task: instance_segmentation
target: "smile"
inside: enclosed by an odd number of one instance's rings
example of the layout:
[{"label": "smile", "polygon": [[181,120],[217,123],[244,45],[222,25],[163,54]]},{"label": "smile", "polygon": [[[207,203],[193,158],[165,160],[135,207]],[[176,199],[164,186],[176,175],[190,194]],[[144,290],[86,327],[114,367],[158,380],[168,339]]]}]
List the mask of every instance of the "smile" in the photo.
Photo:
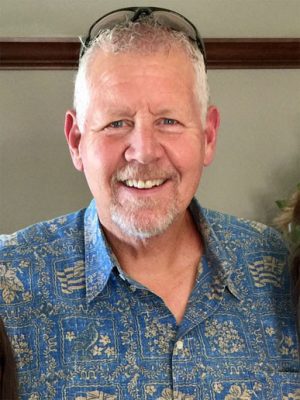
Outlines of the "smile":
[{"label": "smile", "polygon": [[164,179],[144,180],[137,180],[129,179],[121,182],[128,187],[136,188],[141,189],[149,189],[162,185],[165,181]]}]

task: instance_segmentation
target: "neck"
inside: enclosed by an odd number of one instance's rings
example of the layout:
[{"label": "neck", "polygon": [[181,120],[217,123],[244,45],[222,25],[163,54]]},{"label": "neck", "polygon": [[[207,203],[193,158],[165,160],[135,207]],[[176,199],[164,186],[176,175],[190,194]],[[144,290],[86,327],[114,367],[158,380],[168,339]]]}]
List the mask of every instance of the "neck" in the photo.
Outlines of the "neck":
[{"label": "neck", "polygon": [[162,260],[166,260],[170,266],[173,260],[178,258],[178,253],[187,256],[192,247],[196,245],[200,247],[201,243],[200,235],[195,226],[192,218],[188,210],[181,216],[165,231],[161,234],[146,239],[142,239],[116,234],[108,230],[104,227],[105,234],[120,264],[124,270],[129,273],[134,266],[128,263],[132,261],[137,262],[146,262],[159,258],[159,265],[154,266],[152,265],[151,269],[157,269],[161,270],[164,264]]},{"label": "neck", "polygon": [[160,235],[144,240],[140,240],[129,238],[121,239],[105,229],[107,238],[123,270],[133,279],[142,284],[154,293],[162,298],[173,314],[178,322],[182,319],[187,302],[194,285],[200,258],[203,252],[203,249],[201,237],[188,210],[187,210],[184,215],[177,219],[167,231]]}]

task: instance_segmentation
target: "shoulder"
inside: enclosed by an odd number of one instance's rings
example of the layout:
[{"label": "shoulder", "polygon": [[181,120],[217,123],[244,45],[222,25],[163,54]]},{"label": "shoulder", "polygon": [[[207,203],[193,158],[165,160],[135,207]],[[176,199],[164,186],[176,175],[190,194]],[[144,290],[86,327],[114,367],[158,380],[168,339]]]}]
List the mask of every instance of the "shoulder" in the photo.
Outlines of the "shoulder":
[{"label": "shoulder", "polygon": [[83,235],[84,219],[85,208],[76,212],[58,217],[51,220],[40,222],[8,235],[0,235],[0,257],[11,256],[15,253],[21,252],[26,253],[26,249],[36,249],[42,246],[49,245],[67,237],[72,237],[74,238]]},{"label": "shoulder", "polygon": [[[290,303],[290,275],[288,267],[288,250],[279,232],[273,228],[261,223],[233,216],[210,210],[204,210],[203,214],[213,233],[216,246],[223,249],[231,266],[231,280],[239,290],[240,294],[250,293],[253,298],[263,297],[272,303],[276,304],[279,300],[288,307]],[[286,302],[282,299],[285,298]]]},{"label": "shoulder", "polygon": [[[56,272],[67,265],[76,263],[83,258],[84,250],[84,219],[85,209],[77,212],[46,221],[35,224],[10,235],[0,235],[0,308],[4,306],[3,313],[8,305],[12,309],[21,307],[25,315],[33,309],[33,304],[37,304],[43,296],[50,301],[56,298],[55,292],[59,278]],[[18,319],[20,314],[16,311],[18,315]]]},{"label": "shoulder", "polygon": [[287,252],[286,246],[282,239],[281,234],[275,229],[262,223],[230,215],[213,210],[207,209],[202,209],[204,218],[205,218],[212,229],[219,239],[225,239],[230,236],[231,239],[246,244],[246,242],[254,243],[263,248],[273,248],[278,251]]}]

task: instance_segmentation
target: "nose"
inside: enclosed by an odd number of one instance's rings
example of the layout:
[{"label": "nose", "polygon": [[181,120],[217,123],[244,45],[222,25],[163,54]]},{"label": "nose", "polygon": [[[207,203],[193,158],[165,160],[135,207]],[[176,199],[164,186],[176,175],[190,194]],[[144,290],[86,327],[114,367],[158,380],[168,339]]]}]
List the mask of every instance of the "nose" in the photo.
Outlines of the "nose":
[{"label": "nose", "polygon": [[156,132],[154,127],[144,124],[141,126],[136,126],[131,133],[130,138],[130,142],[128,146],[125,151],[125,158],[127,162],[134,161],[138,162],[142,164],[148,164],[158,160],[158,159],[162,157],[164,151],[162,146],[159,140],[159,132]]}]

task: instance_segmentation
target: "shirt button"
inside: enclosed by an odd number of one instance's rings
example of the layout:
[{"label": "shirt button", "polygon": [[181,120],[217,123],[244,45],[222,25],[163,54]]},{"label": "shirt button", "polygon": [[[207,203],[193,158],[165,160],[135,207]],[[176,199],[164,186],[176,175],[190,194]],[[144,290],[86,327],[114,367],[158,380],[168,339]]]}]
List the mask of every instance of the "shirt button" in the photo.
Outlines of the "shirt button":
[{"label": "shirt button", "polygon": [[178,350],[182,350],[184,346],[184,344],[182,340],[180,340],[176,342],[176,347]]},{"label": "shirt button", "polygon": [[130,285],[130,289],[133,293],[134,292],[136,291],[136,287],[132,285]]}]

